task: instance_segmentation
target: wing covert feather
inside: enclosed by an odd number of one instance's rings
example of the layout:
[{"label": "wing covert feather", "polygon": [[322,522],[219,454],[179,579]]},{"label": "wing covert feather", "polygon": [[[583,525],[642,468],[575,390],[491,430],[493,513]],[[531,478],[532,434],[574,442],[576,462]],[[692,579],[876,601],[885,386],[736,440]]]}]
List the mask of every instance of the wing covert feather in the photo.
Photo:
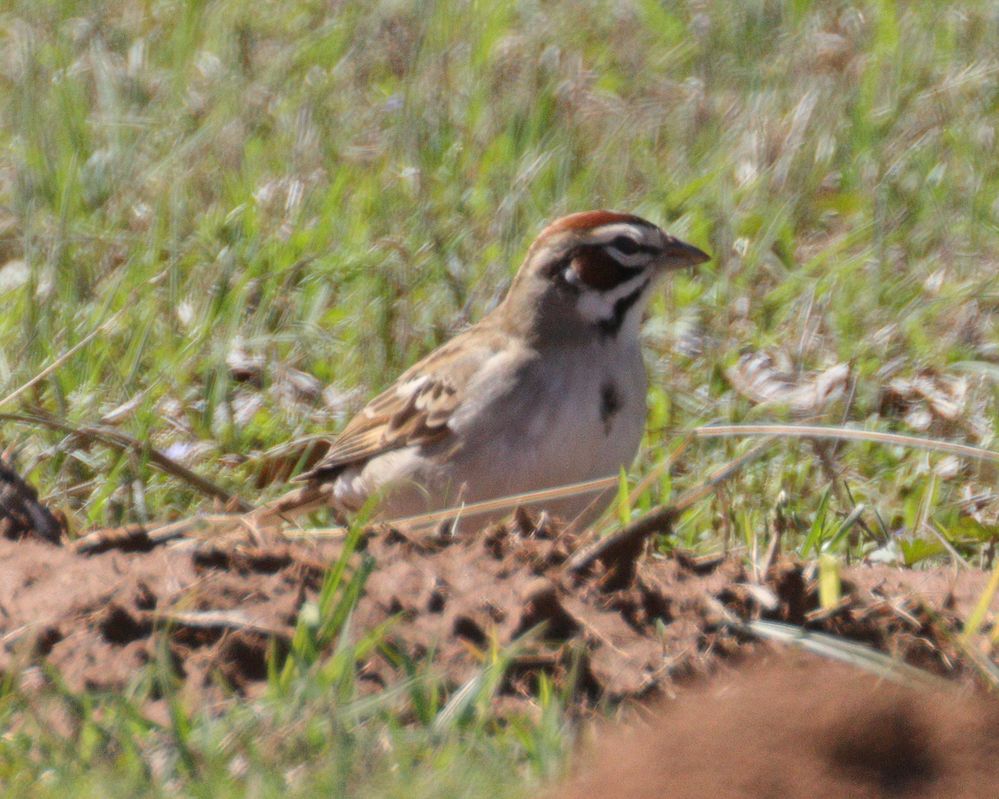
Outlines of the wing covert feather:
[{"label": "wing covert feather", "polygon": [[405,372],[394,384],[371,400],[346,426],[332,442],[329,452],[313,469],[297,477],[298,481],[330,478],[345,467],[365,462],[380,454],[413,445],[428,445],[445,441],[454,434],[448,423],[461,402],[463,390],[481,367],[502,345],[502,336],[479,337],[484,339],[479,346],[471,348],[465,343],[471,330],[434,352]]}]

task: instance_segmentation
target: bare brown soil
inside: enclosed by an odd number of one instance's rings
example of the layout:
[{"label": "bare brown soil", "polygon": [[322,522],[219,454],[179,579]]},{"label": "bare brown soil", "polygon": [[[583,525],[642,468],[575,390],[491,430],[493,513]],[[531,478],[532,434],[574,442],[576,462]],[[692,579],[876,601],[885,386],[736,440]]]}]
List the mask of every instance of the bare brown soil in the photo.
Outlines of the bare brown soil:
[{"label": "bare brown soil", "polygon": [[954,690],[920,690],[886,683],[855,669],[814,659],[770,657],[739,673],[726,675],[687,691],[626,730],[605,729],[594,735],[577,759],[580,773],[550,799],[601,797],[608,799],[753,799],[767,797],[791,799],[988,799],[999,791],[999,701]]},{"label": "bare brown soil", "polygon": [[[804,564],[778,559],[763,576],[753,577],[741,559],[646,558],[624,577],[596,566],[581,574],[568,573],[563,563],[578,547],[575,537],[521,513],[514,522],[465,538],[409,538],[395,529],[372,529],[362,544],[363,554],[376,563],[354,615],[353,628],[363,632],[394,618],[388,637],[395,647],[417,660],[430,656],[446,684],[457,686],[478,673],[492,644],[506,648],[520,640],[503,692],[507,697],[530,699],[540,672],[562,685],[571,679],[575,695],[584,704],[649,696],[757,651],[761,645],[740,626],[748,618],[774,619],[859,640],[937,674],[970,675],[951,633],[985,586],[982,573],[914,572],[859,567],[848,572],[842,602],[832,611],[819,609],[815,581]],[[227,691],[250,695],[264,683],[269,646],[287,647],[301,604],[316,598],[338,542],[253,544],[243,541],[186,540],[158,546],[132,529],[107,538],[92,554],[27,538],[0,540],[3,579],[0,583],[0,671],[19,669],[42,658],[58,668],[71,688],[119,690],[166,645],[171,665],[192,701],[223,698]],[[373,690],[399,678],[395,663],[380,652],[361,666],[360,677]]]}]

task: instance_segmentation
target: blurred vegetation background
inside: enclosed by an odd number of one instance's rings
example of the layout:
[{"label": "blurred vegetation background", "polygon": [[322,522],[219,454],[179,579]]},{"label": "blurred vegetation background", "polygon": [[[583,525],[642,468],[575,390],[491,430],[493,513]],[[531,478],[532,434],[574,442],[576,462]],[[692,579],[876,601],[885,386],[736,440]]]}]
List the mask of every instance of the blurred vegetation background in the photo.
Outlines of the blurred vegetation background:
[{"label": "blurred vegetation background", "polygon": [[[172,0],[5,0],[0,6],[0,402],[101,326],[100,333],[39,382],[0,408],[59,420],[75,428],[100,425],[147,443],[251,502],[284,490],[268,451],[305,435],[333,431],[405,366],[485,312],[502,293],[533,236],[557,215],[600,206],[638,213],[711,252],[714,260],[695,274],[679,274],[654,305],[646,329],[651,380],[649,437],[631,478],[636,481],[675,447],[682,432],[702,423],[801,419],[918,435],[994,449],[999,407],[999,158],[999,7],[992,3],[807,0],[480,2]],[[912,564],[939,557],[991,562],[999,512],[995,467],[923,451],[864,444],[833,445],[783,442],[719,497],[689,512],[678,529],[678,544],[716,551],[727,536],[752,546],[780,498],[802,553],[875,554]],[[151,465],[147,454],[120,451],[89,437],[7,419],[0,421],[3,442],[51,504],[66,513],[73,529],[178,516],[209,503],[201,493]],[[678,472],[651,485],[626,513],[641,511],[730,457],[745,444],[701,441],[684,453]],[[738,380],[741,366],[763,364],[787,393]],[[859,503],[866,508],[851,536],[838,534]],[[795,411],[793,397],[812,390],[816,397]]]}]

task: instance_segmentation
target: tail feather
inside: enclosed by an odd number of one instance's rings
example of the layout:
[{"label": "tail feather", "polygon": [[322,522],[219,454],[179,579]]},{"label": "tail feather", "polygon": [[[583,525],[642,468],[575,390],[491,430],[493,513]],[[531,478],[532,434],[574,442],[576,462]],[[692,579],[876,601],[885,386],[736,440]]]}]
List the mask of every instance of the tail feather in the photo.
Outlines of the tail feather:
[{"label": "tail feather", "polygon": [[288,521],[319,508],[331,505],[331,499],[328,485],[324,485],[313,482],[299,488],[293,489],[280,497],[265,504],[248,514],[253,521],[264,525],[282,520]]}]

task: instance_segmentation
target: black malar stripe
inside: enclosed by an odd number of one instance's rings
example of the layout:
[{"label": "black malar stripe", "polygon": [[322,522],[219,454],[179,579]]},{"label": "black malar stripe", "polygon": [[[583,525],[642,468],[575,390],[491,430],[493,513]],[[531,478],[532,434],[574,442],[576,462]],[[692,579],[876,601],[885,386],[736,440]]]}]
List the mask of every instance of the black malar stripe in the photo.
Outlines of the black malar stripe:
[{"label": "black malar stripe", "polygon": [[598,328],[603,337],[613,337],[618,333],[628,312],[635,304],[649,286],[652,278],[648,278],[633,291],[621,298],[615,303],[611,317],[598,323]]}]

